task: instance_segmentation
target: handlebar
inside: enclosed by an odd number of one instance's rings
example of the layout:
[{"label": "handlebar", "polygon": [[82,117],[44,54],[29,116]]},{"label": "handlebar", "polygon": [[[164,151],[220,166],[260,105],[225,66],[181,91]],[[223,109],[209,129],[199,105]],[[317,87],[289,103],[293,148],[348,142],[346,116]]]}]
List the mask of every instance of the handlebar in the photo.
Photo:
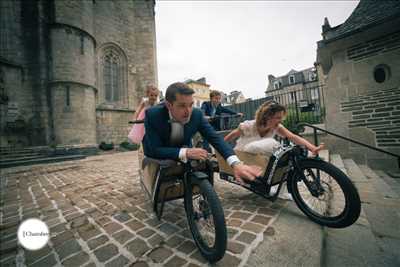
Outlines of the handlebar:
[{"label": "handlebar", "polygon": [[203,160],[195,159],[187,159],[189,160],[185,163],[181,162],[186,166],[186,169],[187,171],[191,169],[194,170],[203,170],[203,171],[209,167],[206,166],[210,166],[215,172],[215,168],[211,167],[213,166],[211,162],[214,157],[214,154],[208,153],[207,158]]},{"label": "handlebar", "polygon": [[210,117],[207,118],[208,121],[213,121],[220,120],[226,118],[239,118],[243,116],[239,114],[230,114],[228,115],[218,115]]},{"label": "handlebar", "polygon": [[226,118],[233,118],[240,117],[243,115],[237,114],[230,114],[228,115],[218,115],[210,117],[209,118],[209,119],[213,119]]}]

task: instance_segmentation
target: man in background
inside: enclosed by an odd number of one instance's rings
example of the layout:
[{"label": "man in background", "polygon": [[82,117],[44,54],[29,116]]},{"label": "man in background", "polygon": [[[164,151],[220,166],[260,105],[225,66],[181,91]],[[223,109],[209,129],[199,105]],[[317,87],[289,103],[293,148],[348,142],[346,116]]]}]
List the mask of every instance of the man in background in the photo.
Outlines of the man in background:
[{"label": "man in background", "polygon": [[214,119],[213,118],[217,116],[221,116],[223,114],[238,115],[243,116],[243,113],[239,113],[228,108],[222,106],[221,103],[221,94],[219,91],[213,90],[210,93],[210,101],[203,102],[201,108],[206,118],[210,120],[210,124],[213,126],[216,131],[220,131],[221,129],[221,125],[220,121],[222,121],[218,118]]},{"label": "man in background", "polygon": [[[221,124],[222,118],[218,116],[220,116],[224,114],[236,115],[237,114],[243,117],[243,113],[238,113],[228,108],[222,106],[221,103],[221,94],[219,91],[213,90],[210,93],[210,101],[203,102],[201,108],[205,116],[216,131],[218,131],[222,130]],[[203,148],[207,150],[209,152],[211,152],[211,149],[207,140],[203,140]],[[223,118],[225,124],[229,118],[228,118]]]}]

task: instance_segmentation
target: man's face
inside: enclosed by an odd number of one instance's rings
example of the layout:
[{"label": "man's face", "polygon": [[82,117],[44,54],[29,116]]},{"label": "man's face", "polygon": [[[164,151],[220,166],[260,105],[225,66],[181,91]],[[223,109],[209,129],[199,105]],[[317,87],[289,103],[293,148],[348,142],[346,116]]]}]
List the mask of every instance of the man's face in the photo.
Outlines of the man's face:
[{"label": "man's face", "polygon": [[187,123],[190,119],[193,108],[194,101],[193,100],[193,96],[191,95],[183,95],[178,93],[177,95],[176,93],[176,99],[175,101],[171,103],[167,101],[166,100],[166,105],[172,115],[173,118],[179,122],[183,123]]},{"label": "man's face", "polygon": [[211,103],[215,106],[218,106],[221,102],[221,96],[219,95],[215,95],[217,96],[213,96],[211,99]]}]

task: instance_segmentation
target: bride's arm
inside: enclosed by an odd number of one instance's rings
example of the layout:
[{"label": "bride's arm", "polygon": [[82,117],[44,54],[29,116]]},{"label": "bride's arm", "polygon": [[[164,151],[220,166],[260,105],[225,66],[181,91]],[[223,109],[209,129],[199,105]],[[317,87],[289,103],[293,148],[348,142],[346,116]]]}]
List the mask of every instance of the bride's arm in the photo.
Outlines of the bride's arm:
[{"label": "bride's arm", "polygon": [[303,145],[314,154],[316,154],[321,150],[325,148],[324,143],[322,143],[317,147],[309,142],[305,139],[293,133],[287,129],[283,126],[280,126],[277,131],[280,135],[285,137],[292,141],[293,142],[298,145]]},{"label": "bride's arm", "polygon": [[238,128],[234,130],[224,137],[224,141],[227,141],[228,142],[235,139],[240,137],[241,133],[240,129]]}]

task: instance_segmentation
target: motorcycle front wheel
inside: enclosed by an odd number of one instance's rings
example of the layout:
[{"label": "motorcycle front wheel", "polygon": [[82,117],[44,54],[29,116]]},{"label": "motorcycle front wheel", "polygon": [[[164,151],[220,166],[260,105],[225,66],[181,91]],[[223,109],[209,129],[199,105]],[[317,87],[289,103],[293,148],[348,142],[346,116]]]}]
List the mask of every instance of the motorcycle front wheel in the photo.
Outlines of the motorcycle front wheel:
[{"label": "motorcycle front wheel", "polygon": [[201,254],[210,262],[215,262],[221,259],[225,253],[227,245],[227,232],[224,214],[221,203],[213,187],[207,179],[192,179],[189,191],[185,195],[185,206],[189,227],[195,242]]},{"label": "motorcycle front wheel", "polygon": [[293,176],[288,185],[293,197],[293,199],[302,212],[306,214],[311,220],[321,225],[334,228],[343,228],[352,225],[359,217],[361,209],[360,197],[356,188],[347,175],[333,165],[324,161],[313,159],[305,159],[298,162],[299,169],[295,171]]}]

